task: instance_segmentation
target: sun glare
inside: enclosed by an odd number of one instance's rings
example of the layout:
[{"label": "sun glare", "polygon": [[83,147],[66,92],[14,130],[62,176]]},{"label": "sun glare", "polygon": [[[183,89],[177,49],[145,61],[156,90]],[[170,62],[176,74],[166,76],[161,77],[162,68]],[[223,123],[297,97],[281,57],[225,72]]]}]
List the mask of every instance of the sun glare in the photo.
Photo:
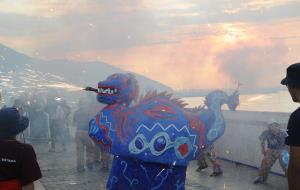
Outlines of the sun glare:
[{"label": "sun glare", "polygon": [[193,7],[194,7],[194,3],[186,1],[182,1],[166,0],[163,1],[159,0],[154,0],[152,1],[143,1],[144,6],[151,10],[187,10]]},{"label": "sun glare", "polygon": [[241,27],[236,26],[232,24],[226,24],[222,25],[222,33],[221,38],[224,43],[234,44],[240,41],[244,41],[248,39],[249,37],[245,29]]}]

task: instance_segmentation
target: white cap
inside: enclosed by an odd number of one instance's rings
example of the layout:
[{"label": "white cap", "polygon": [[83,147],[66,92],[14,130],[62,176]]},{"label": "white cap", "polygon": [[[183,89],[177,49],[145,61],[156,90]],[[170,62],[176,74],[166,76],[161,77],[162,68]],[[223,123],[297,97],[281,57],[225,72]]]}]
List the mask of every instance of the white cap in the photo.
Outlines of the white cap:
[{"label": "white cap", "polygon": [[276,119],[274,118],[270,118],[267,123],[268,125],[269,126],[273,124],[278,124],[278,128],[279,127],[281,126],[280,122]]},{"label": "white cap", "polygon": [[279,121],[274,118],[270,118],[267,123],[269,125],[274,123],[281,124],[278,122]]}]

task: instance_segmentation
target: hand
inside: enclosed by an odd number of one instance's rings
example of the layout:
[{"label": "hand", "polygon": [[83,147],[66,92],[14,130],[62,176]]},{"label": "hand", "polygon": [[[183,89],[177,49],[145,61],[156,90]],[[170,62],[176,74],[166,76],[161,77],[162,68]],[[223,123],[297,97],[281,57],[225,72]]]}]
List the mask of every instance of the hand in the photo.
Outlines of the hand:
[{"label": "hand", "polygon": [[266,153],[265,149],[261,149],[263,150],[261,151],[264,156],[266,155]]}]

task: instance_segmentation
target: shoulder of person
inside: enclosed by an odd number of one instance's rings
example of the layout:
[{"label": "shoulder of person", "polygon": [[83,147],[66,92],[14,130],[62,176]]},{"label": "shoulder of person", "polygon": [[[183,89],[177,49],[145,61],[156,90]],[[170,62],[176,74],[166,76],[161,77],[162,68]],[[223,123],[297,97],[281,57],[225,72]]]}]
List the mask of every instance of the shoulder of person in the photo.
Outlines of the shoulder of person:
[{"label": "shoulder of person", "polygon": [[24,142],[17,141],[19,145],[27,149],[33,149],[33,146],[27,143],[22,143]]},{"label": "shoulder of person", "polygon": [[270,134],[270,130],[269,129],[265,129],[267,130],[262,131],[261,135],[266,135]]},{"label": "shoulder of person", "polygon": [[40,114],[44,117],[49,117],[49,113],[45,112],[47,111],[42,111]]},{"label": "shoulder of person", "polygon": [[35,152],[33,147],[32,146],[32,145],[18,141],[15,141],[15,145],[16,145],[18,150],[20,150],[24,152],[27,151],[31,151]]},{"label": "shoulder of person", "polygon": [[300,115],[300,107],[294,111],[291,115],[290,118],[293,118],[297,119]]},{"label": "shoulder of person", "polygon": [[78,107],[75,111],[74,113],[77,113],[82,111],[84,109],[82,107]]},{"label": "shoulder of person", "polygon": [[295,125],[300,124],[300,106],[298,109],[293,112],[290,116],[288,124],[288,129],[290,129],[290,127]]},{"label": "shoulder of person", "polygon": [[74,113],[74,115],[78,116],[79,115],[82,113],[82,108],[78,108]]},{"label": "shoulder of person", "polygon": [[263,132],[259,135],[259,139],[262,141],[266,140],[267,136],[269,135],[269,131],[267,130],[266,130],[262,131]]}]

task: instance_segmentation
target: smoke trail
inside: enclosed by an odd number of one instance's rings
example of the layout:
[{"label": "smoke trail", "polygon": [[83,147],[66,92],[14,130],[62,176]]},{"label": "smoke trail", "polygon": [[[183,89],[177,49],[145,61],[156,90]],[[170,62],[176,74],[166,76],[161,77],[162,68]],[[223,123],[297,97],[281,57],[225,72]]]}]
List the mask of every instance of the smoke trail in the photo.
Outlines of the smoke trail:
[{"label": "smoke trail", "polygon": [[74,91],[78,91],[83,90],[83,87],[77,86],[75,85],[62,82],[58,82],[60,83],[50,84],[40,84],[36,86],[40,87],[55,88],[60,89],[64,89],[64,90],[73,92]]}]

